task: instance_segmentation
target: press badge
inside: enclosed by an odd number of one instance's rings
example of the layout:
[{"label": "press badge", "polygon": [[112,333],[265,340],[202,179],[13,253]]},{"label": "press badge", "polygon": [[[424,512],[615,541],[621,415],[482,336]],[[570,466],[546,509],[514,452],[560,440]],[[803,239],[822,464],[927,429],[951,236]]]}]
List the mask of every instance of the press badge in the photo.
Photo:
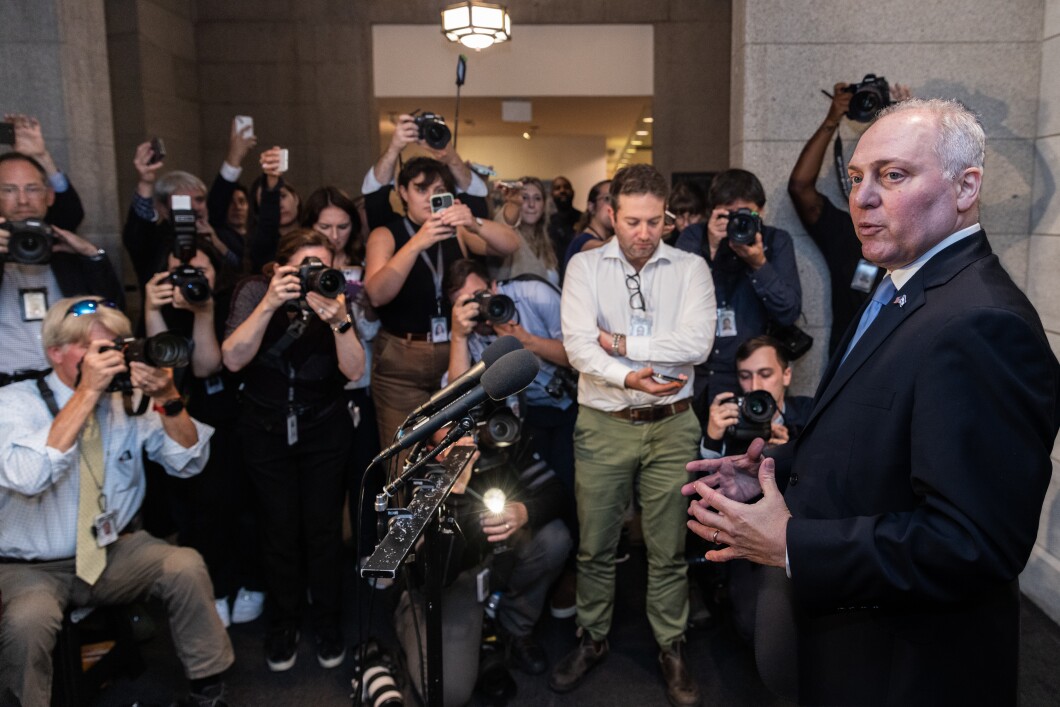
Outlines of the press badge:
[{"label": "press badge", "polygon": [[650,337],[652,334],[652,319],[650,315],[640,313],[631,315],[630,321],[629,336],[642,337]]},{"label": "press badge", "polygon": [[448,321],[445,317],[437,316],[439,317],[432,317],[430,321],[431,327],[431,343],[441,343],[449,341]]},{"label": "press badge", "polygon": [[298,440],[298,427],[297,416],[294,411],[290,411],[287,416],[286,420],[287,434],[287,440],[288,446],[294,446]]},{"label": "press badge", "polygon": [[716,337],[733,337],[737,335],[737,331],[735,321],[735,312],[733,308],[727,307],[717,308],[717,318]]},{"label": "press badge", "polygon": [[865,293],[871,292],[879,267],[862,258],[861,257],[854,272],[851,283],[851,289]]},{"label": "press badge", "polygon": [[116,541],[118,538],[116,519],[117,511],[109,511],[96,515],[93,521],[95,538],[98,547],[102,548]]},{"label": "press badge", "polygon": [[22,321],[39,321],[43,320],[48,308],[46,289],[41,288],[19,289]]},{"label": "press badge", "polygon": [[206,395],[214,395],[223,391],[224,389],[224,383],[222,377],[219,375],[212,375],[206,379],[204,384]]}]

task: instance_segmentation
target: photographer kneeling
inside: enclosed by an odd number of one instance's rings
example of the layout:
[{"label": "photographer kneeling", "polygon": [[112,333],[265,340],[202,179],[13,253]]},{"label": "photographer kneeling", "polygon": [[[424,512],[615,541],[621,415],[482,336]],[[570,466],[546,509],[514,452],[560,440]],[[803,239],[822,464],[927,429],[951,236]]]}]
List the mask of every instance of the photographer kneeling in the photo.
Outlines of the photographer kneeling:
[{"label": "photographer kneeling", "polygon": [[807,422],[812,405],[812,398],[808,396],[787,396],[787,389],[791,382],[792,372],[788,356],[782,344],[771,336],[762,335],[745,341],[736,351],[736,372],[742,394],[723,392],[715,396],[709,408],[709,417],[701,447],[702,458],[711,458],[742,453],[754,438],[762,437],[770,447],[792,442]]},{"label": "photographer kneeling", "polygon": [[[491,438],[487,421],[492,414],[509,412],[501,405],[476,417],[480,422],[476,435],[481,455],[458,479],[446,503],[461,530],[450,553],[452,564],[440,570],[447,583],[442,597],[445,705],[469,704],[477,681],[483,697],[496,705],[511,697],[516,686],[504,669],[494,643],[489,654],[480,654],[484,635],[493,635],[489,627],[483,632],[484,613],[492,617],[511,664],[529,674],[541,674],[547,667],[547,656],[531,634],[544,606],[548,589],[559,574],[573,545],[569,530],[560,517],[567,493],[550,467],[521,440],[507,444]],[[422,662],[419,648],[425,635],[423,595],[415,589],[402,594],[395,616],[396,629],[407,659],[408,672],[421,696],[425,694],[420,683]],[[470,436],[457,444],[472,442]]]},{"label": "photographer kneeling", "polygon": [[465,259],[454,262],[447,271],[444,288],[453,307],[448,379],[455,380],[481,359],[482,351],[500,335],[511,335],[538,357],[541,368],[536,378],[525,391],[524,432],[534,450],[550,463],[573,497],[574,474],[573,457],[574,424],[577,416],[576,393],[576,376],[571,369],[562,341],[559,291],[544,279],[526,275],[502,282],[493,282],[481,262]]},{"label": "photographer kneeling", "polygon": [[301,604],[304,597],[303,566],[311,595],[318,661],[325,669],[339,666],[346,655],[341,630],[341,523],[345,472],[353,431],[343,391],[346,382],[363,376],[365,358],[346,304],[344,274],[331,268],[335,249],[325,235],[305,228],[281,236],[270,277],[248,277],[237,286],[222,348],[224,365],[232,371],[245,371],[237,429],[260,506],[259,518],[268,597],[269,627],[266,642],[267,665],[271,671],[289,670],[296,661]]},{"label": "photographer kneeling", "polygon": [[[0,549],[0,592],[4,598],[0,626],[0,684],[11,690],[17,704],[41,706],[49,704],[52,681],[51,656],[66,608],[126,603],[150,594],[165,602],[176,651],[192,684],[192,705],[216,705],[224,693],[219,675],[233,663],[232,645],[214,608],[212,585],[201,557],[192,549],[175,547],[138,529],[137,517],[144,497],[143,452],[172,475],[185,478],[200,473],[207,460],[212,429],[193,420],[184,409],[169,370],[133,360],[144,341],[135,342],[121,350],[114,343],[132,332],[127,317],[100,298],[65,298],[54,304],[43,319],[43,345],[54,371],[43,378],[18,382],[0,390]],[[120,395],[113,395],[118,376],[155,400],[155,412],[128,418]]]}]

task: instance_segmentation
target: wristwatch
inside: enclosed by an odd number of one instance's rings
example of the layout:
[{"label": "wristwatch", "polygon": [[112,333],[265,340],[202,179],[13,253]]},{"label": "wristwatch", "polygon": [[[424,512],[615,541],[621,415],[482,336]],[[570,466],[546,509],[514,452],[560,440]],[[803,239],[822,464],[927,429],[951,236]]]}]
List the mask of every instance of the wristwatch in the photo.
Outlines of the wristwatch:
[{"label": "wristwatch", "polygon": [[180,414],[185,408],[184,401],[180,398],[175,398],[162,403],[156,402],[152,407],[156,412],[166,417],[173,417]]},{"label": "wristwatch", "polygon": [[352,321],[350,315],[347,313],[345,321],[338,325],[332,325],[331,328],[334,333],[338,334],[342,334],[351,329],[352,327]]}]

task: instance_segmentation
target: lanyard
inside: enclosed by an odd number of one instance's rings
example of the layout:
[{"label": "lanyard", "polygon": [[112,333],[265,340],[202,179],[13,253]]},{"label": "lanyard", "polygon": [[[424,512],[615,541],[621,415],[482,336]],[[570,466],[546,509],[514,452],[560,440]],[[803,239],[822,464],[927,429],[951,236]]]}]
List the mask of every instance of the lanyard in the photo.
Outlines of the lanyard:
[{"label": "lanyard", "polygon": [[[420,252],[420,257],[431,272],[436,298],[436,311],[439,316],[442,314],[442,285],[444,272],[444,268],[441,243],[437,243],[436,260],[436,264],[432,264],[425,250]],[[404,218],[404,222],[410,238],[415,235],[415,231],[411,222],[408,218]]]}]

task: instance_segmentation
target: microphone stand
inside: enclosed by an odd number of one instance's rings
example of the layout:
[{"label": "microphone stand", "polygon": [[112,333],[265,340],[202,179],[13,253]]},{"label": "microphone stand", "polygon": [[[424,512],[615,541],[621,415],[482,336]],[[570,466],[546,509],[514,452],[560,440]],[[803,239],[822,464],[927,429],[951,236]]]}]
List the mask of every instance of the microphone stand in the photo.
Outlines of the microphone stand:
[{"label": "microphone stand", "polygon": [[443,643],[442,586],[445,571],[438,535],[451,531],[453,520],[444,513],[443,504],[457,478],[471,460],[476,447],[460,447],[447,457],[441,470],[431,470],[424,478],[412,481],[415,488],[407,508],[388,509],[389,499],[422,467],[452,445],[474,427],[475,421],[469,412],[454,426],[438,446],[422,458],[409,465],[405,471],[376,496],[375,508],[387,521],[387,532],[361,570],[362,577],[394,577],[421,535],[424,539],[423,551],[425,584],[426,662],[427,681],[424,690],[427,707],[441,707],[444,703],[443,676]]}]

